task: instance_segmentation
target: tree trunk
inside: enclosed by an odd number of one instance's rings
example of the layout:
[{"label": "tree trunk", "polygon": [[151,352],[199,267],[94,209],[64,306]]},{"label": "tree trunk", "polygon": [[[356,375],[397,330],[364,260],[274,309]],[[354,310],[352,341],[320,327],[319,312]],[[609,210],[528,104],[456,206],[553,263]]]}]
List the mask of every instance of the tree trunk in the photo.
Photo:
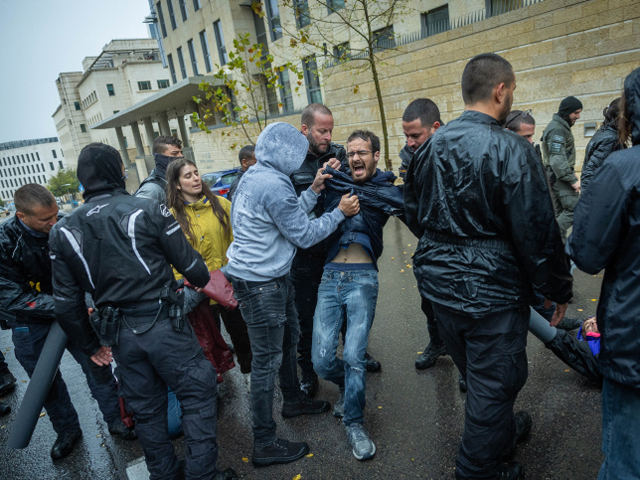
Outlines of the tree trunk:
[{"label": "tree trunk", "polygon": [[370,55],[369,59],[371,66],[373,79],[376,91],[376,92],[380,114],[380,118],[382,126],[384,146],[384,156],[385,168],[388,172],[392,170],[392,163],[389,156],[389,142],[387,125],[385,109],[379,81],[375,58],[372,49],[370,48]]}]

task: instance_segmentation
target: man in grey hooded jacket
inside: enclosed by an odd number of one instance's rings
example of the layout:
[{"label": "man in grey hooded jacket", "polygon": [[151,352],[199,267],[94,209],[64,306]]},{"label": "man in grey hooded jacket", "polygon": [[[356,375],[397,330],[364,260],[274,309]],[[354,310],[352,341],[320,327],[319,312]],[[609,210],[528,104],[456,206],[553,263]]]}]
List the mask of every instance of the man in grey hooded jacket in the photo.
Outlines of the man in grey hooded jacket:
[{"label": "man in grey hooded jacket", "polygon": [[[344,195],[337,209],[314,220],[309,220],[308,215],[315,205],[328,174],[323,174],[324,165],[318,172],[312,185],[298,198],[289,177],[302,163],[308,150],[308,141],[294,126],[278,121],[266,127],[258,138],[255,149],[256,164],[244,174],[235,193],[231,211],[234,240],[227,252],[228,261],[227,272],[231,278],[242,315],[247,325],[252,349],[251,398],[253,417],[254,444],[252,460],[256,466],[293,462],[307,454],[309,447],[305,442],[291,442],[277,437],[272,412],[275,377],[277,372],[283,397],[282,415],[287,418],[300,415],[326,412],[331,406],[326,402],[311,399],[301,394],[297,374],[296,353],[299,329],[294,300],[295,294],[288,274],[297,248],[308,248],[329,236],[345,218],[356,214],[360,210],[357,196]],[[339,169],[339,162],[335,160],[331,168]]]}]

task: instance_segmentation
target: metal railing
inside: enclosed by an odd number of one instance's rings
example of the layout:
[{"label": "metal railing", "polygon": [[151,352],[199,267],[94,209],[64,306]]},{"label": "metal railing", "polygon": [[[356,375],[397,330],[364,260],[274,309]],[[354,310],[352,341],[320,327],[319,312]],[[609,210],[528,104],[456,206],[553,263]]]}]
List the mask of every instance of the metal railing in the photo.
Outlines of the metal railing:
[{"label": "metal railing", "polygon": [[[543,0],[493,0],[488,4],[487,8],[479,10],[451,19],[438,22],[422,27],[421,30],[395,36],[393,40],[379,40],[376,45],[376,51],[395,48],[407,44],[411,43],[451,30],[464,27],[484,20],[493,17],[542,2]],[[339,59],[331,58],[324,63],[324,68],[329,68],[353,60],[368,58],[368,52],[365,51],[355,54],[353,52],[346,58]]]}]

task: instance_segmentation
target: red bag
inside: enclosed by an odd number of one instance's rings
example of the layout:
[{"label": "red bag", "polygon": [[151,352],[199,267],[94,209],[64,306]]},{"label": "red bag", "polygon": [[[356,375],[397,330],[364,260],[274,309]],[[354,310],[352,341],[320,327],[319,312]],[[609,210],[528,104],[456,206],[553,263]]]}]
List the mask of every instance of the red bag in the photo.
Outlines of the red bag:
[{"label": "red bag", "polygon": [[[203,291],[207,296],[226,308],[232,311],[236,309],[238,305],[237,301],[234,296],[233,288],[226,278],[222,271],[218,270],[210,271],[210,280],[203,290]],[[185,281],[184,285],[193,288],[193,284],[192,286],[185,277]]]}]

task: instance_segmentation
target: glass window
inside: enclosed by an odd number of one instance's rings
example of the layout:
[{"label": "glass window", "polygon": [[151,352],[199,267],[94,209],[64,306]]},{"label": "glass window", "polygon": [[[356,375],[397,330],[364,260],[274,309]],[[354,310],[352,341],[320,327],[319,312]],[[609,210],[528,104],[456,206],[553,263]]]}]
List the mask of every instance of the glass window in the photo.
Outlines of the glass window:
[{"label": "glass window", "polygon": [[224,65],[228,62],[228,58],[224,41],[223,33],[221,27],[220,20],[216,20],[213,24],[216,41],[218,49],[220,64]]},{"label": "glass window", "polygon": [[296,25],[298,29],[300,29],[310,24],[310,19],[308,1],[306,0],[293,0],[293,2],[296,20]]},{"label": "glass window", "polygon": [[391,48],[395,48],[395,41],[393,25],[390,25],[382,29],[377,30],[373,32],[373,37],[375,45],[374,49],[376,52],[387,49]]},{"label": "glass window", "polygon": [[182,49],[183,48],[178,46],[177,51],[182,78],[182,79],[186,79],[187,77],[186,65],[185,64]]},{"label": "glass window", "polygon": [[345,8],[345,0],[329,0],[327,1],[327,5],[328,13],[330,14],[341,9]]},{"label": "glass window", "polygon": [[64,168],[63,163],[64,162],[60,161],[57,163],[59,164],[59,168],[62,169]]},{"label": "glass window", "polygon": [[337,45],[333,48],[333,54],[335,61],[342,62],[349,60],[351,54],[349,41],[341,44]]},{"label": "glass window", "polygon": [[115,92],[113,84],[108,84],[106,85],[109,96],[115,96]]},{"label": "glass window", "polygon": [[201,5],[200,0],[193,0],[194,7],[194,11],[198,11],[201,7]]},{"label": "glass window", "polygon": [[164,38],[168,37],[167,36],[167,32],[166,28],[165,23],[162,7],[160,2],[159,1],[156,5],[157,9],[158,17],[163,37]]},{"label": "glass window", "polygon": [[186,0],[178,0],[181,12],[181,14],[183,22],[185,22],[188,18],[187,10],[186,5]]},{"label": "glass window", "polygon": [[57,155],[55,150],[52,150],[52,154],[54,159],[57,158]]},{"label": "glass window", "polygon": [[291,89],[289,77],[289,70],[285,68],[283,71],[279,72],[279,82],[281,87],[280,90],[281,103],[283,104],[283,113],[293,112],[293,102]]},{"label": "glass window", "polygon": [[75,110],[81,110],[80,102],[74,102]]},{"label": "glass window", "polygon": [[167,78],[166,80],[157,80],[157,84],[159,89],[162,89],[167,88],[170,86],[170,82]]},{"label": "glass window", "polygon": [[177,83],[177,80],[176,73],[173,61],[172,56],[171,54],[167,54],[167,59],[169,67],[172,80],[173,84]]},{"label": "glass window", "polygon": [[211,72],[212,68],[209,48],[205,29],[199,33],[202,50],[205,62],[205,66],[206,72]]},{"label": "glass window", "polygon": [[36,151],[36,156],[38,160],[39,162],[40,160],[39,153],[37,152]]},{"label": "glass window", "polygon": [[421,18],[422,38],[424,38],[450,30],[449,23],[449,17],[448,4],[447,4],[421,14]]},{"label": "glass window", "polygon": [[266,5],[267,17],[271,34],[271,40],[274,41],[282,37],[282,30],[280,20],[279,9],[278,5],[277,0],[265,0]]},{"label": "glass window", "polygon": [[151,90],[151,82],[149,81],[137,81],[139,90],[143,91],[146,90]]},{"label": "glass window", "polygon": [[193,39],[191,39],[187,41],[187,44],[190,57],[193,74],[195,76],[196,76],[200,75],[198,69],[197,60],[193,44]]},{"label": "glass window", "polygon": [[166,0],[172,28],[174,31],[177,27],[174,10],[173,7],[172,0]]},{"label": "glass window", "polygon": [[304,75],[307,89],[308,103],[322,103],[322,97],[317,65],[315,55],[312,55],[303,59]]},{"label": "glass window", "polygon": [[53,162],[49,162],[50,164],[50,168],[52,171],[55,170],[54,164]]}]

